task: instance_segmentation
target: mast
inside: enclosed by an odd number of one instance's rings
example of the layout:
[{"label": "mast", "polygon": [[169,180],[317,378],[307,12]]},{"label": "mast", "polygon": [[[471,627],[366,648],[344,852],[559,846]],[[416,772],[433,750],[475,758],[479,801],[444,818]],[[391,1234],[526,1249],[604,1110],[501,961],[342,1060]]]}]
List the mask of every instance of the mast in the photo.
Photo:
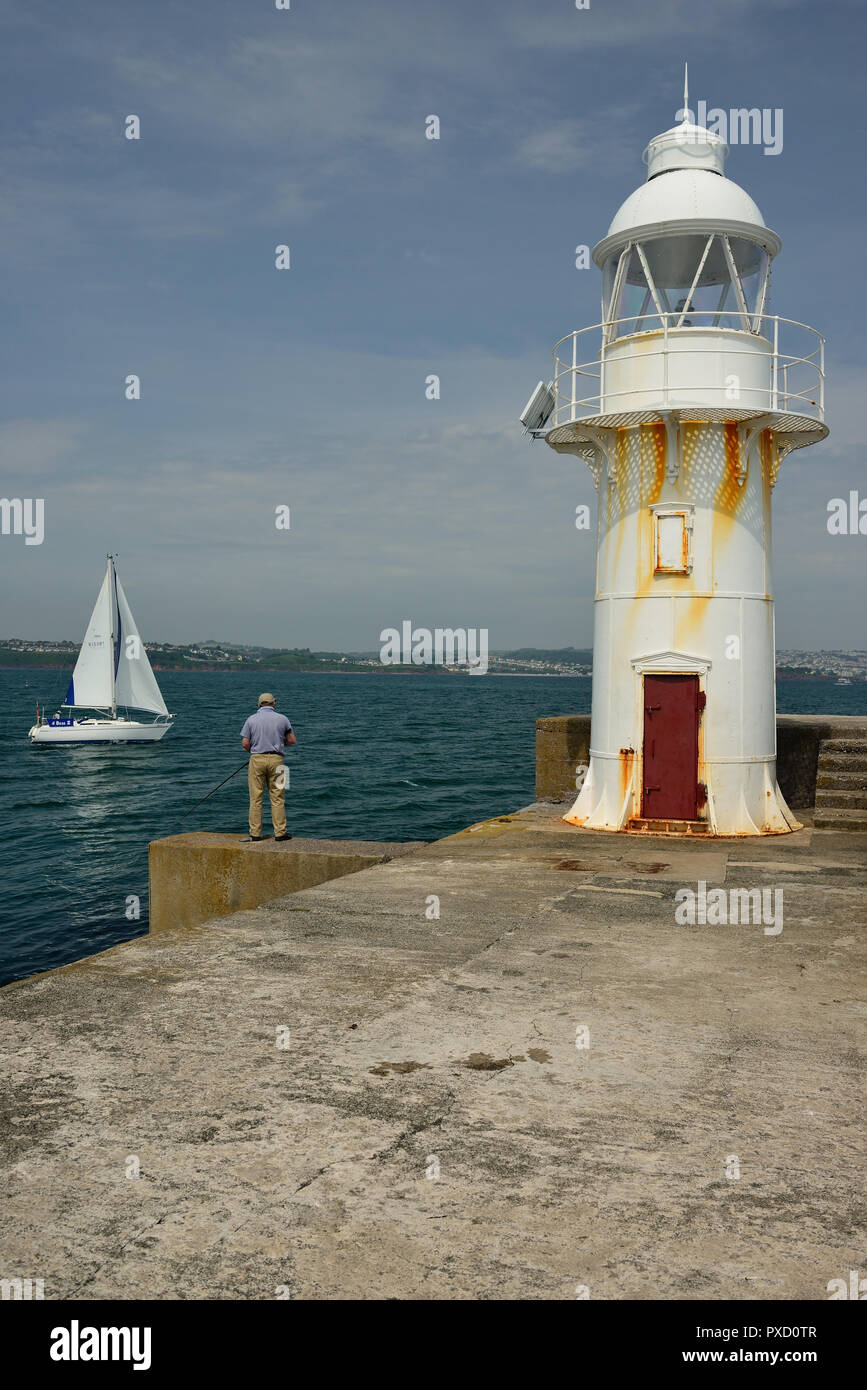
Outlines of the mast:
[{"label": "mast", "polygon": [[111,711],[113,720],[117,717],[116,682],[116,643],[118,639],[118,634],[116,630],[116,622],[118,609],[116,587],[116,578],[114,566],[114,558],[112,554],[107,555],[107,574],[109,581],[109,592],[111,612],[111,638],[110,657],[111,679]]}]

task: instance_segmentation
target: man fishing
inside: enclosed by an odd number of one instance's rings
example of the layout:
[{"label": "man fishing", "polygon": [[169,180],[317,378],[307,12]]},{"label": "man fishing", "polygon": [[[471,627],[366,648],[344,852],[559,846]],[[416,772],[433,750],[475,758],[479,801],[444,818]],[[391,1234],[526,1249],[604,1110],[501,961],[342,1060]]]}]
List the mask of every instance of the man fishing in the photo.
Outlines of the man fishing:
[{"label": "man fishing", "polygon": [[287,832],[284,798],[285,778],[283,747],[296,745],[297,740],[289,719],[276,711],[274,696],[268,692],[259,695],[257,712],[246,720],[241,731],[242,746],[250,755],[248,768],[250,841],[260,841],[265,838],[262,834],[262,810],[265,784],[269,790],[272,822],[275,841],[285,841],[293,838]]}]

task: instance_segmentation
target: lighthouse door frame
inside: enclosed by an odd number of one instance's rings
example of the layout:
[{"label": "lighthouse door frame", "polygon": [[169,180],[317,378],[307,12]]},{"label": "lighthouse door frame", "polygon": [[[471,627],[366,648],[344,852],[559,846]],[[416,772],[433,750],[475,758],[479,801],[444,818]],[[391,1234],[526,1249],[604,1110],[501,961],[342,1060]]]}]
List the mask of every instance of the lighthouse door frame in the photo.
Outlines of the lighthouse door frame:
[{"label": "lighthouse door frame", "polygon": [[[713,663],[708,659],[683,652],[668,650],[650,654],[630,660],[634,675],[634,706],[632,746],[634,750],[631,796],[631,808],[627,813],[627,819],[642,817],[642,791],[644,783],[644,730],[645,712],[644,675],[681,675],[698,676],[698,695],[707,697],[707,678]],[[697,783],[707,783],[705,767],[704,733],[705,721],[700,718],[698,722],[698,750],[696,774]]]}]

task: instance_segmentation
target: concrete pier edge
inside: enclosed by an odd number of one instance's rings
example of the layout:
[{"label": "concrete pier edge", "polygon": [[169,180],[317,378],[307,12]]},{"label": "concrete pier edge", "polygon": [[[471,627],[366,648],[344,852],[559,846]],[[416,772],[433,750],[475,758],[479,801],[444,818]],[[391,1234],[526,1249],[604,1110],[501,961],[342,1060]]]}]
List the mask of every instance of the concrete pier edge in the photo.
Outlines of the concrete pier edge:
[{"label": "concrete pier edge", "polygon": [[255,907],[291,893],[383,863],[421,847],[422,842],[384,842],[298,838],[279,844],[272,839],[252,843],[237,834],[193,832],[152,841],[149,847],[149,930],[151,934],[199,923]]}]

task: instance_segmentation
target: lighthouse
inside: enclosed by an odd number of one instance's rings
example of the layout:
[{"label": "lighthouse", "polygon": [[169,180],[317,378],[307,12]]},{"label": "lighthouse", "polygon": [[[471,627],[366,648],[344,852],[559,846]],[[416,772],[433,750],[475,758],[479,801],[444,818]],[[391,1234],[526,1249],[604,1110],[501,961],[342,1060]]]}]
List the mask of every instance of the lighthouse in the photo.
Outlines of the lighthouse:
[{"label": "lighthouse", "polygon": [[567,822],[596,830],[725,835],[778,834],[800,828],[777,786],[776,773],[775,651],[771,529],[772,494],[787,453],[824,439],[824,341],[812,328],[771,312],[770,265],[782,246],[751,197],[724,173],[728,147],[720,135],[692,122],[686,109],[684,122],[653,138],[645,150],[646,180],[623,203],[592,255],[602,277],[601,323],[570,333],[555,346],[553,380],[538,385],[521,418],[526,431],[559,452],[576,454],[592,469],[598,503],[590,765]]}]

